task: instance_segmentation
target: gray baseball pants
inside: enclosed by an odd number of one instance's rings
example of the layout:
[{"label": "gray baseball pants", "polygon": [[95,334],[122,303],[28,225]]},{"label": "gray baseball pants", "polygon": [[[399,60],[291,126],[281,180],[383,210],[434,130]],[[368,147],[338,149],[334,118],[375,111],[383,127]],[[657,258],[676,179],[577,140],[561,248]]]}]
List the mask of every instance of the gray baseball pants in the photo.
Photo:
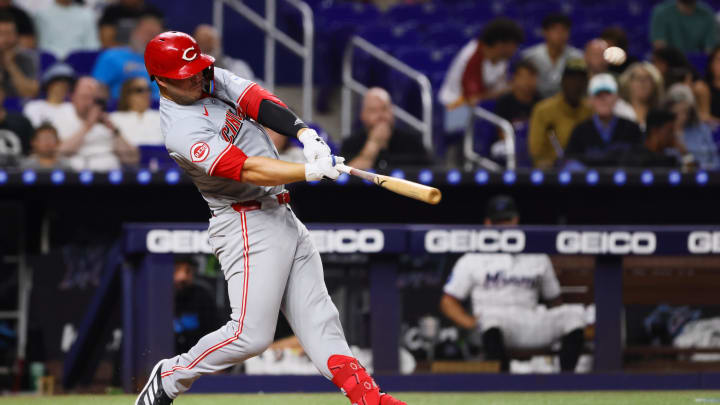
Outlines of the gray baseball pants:
[{"label": "gray baseball pants", "polygon": [[332,375],[327,366],[327,359],[334,354],[352,356],[344,335],[337,310],[330,298],[324,282],[321,258],[311,242],[308,231],[287,205],[281,205],[269,200],[263,202],[263,209],[243,212],[238,212],[229,207],[210,219],[209,242],[225,273],[232,312],[230,321],[219,329],[201,338],[190,351],[164,361],[162,368],[162,381],[165,392],[172,398],[188,390],[193,382],[202,375],[225,369],[263,352],[273,341],[278,315],[282,311],[309,357],[321,373],[331,380]]}]

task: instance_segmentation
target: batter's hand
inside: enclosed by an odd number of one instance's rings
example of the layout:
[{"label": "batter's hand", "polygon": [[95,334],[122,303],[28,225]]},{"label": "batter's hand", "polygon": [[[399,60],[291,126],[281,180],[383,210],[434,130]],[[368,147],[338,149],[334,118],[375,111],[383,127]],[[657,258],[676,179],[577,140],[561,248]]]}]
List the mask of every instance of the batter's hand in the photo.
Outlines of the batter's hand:
[{"label": "batter's hand", "polygon": [[301,131],[298,139],[304,144],[303,152],[307,162],[313,163],[318,159],[331,156],[331,151],[329,147],[321,137],[317,133],[314,129],[306,128]]},{"label": "batter's hand", "polygon": [[305,164],[306,181],[317,181],[325,177],[329,178],[333,180],[337,179],[340,174],[335,165],[343,163],[346,160],[342,157],[331,155],[332,156],[322,157],[311,163]]}]

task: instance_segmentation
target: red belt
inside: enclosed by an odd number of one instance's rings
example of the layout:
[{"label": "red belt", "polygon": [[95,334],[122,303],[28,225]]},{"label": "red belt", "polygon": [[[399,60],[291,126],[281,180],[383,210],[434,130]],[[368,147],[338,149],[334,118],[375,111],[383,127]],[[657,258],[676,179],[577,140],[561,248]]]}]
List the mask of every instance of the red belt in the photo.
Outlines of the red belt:
[{"label": "red belt", "polygon": [[[250,211],[262,209],[262,205],[261,201],[254,200],[250,200],[232,204],[231,206],[235,211],[240,212],[245,212]],[[275,196],[279,205],[282,205],[290,203],[290,195],[287,191],[276,195]]]}]

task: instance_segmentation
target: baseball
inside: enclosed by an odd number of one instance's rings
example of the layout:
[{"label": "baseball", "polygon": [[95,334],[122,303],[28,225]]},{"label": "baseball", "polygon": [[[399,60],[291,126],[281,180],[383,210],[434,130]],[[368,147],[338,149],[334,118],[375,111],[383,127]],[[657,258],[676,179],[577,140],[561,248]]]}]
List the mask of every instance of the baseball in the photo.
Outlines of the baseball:
[{"label": "baseball", "polygon": [[603,53],[603,57],[609,64],[614,65],[620,65],[624,63],[626,59],[626,54],[624,50],[618,47],[613,46],[607,48]]}]

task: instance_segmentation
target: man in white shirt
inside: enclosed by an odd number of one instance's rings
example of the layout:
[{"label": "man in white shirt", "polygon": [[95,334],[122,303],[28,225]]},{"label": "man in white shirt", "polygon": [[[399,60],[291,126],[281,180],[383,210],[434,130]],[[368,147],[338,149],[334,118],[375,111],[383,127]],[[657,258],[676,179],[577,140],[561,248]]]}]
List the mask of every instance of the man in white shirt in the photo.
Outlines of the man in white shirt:
[{"label": "man in white shirt", "polygon": [[529,48],[522,52],[522,58],[530,60],[536,67],[539,73],[539,92],[544,99],[559,92],[563,70],[568,59],[583,59],[583,52],[576,48],[568,45],[571,26],[570,18],[562,14],[550,14],[542,20],[542,30],[545,42]]},{"label": "man in white shirt", "polygon": [[96,50],[100,48],[95,16],[92,10],[85,6],[77,4],[74,0],[55,0],[54,4],[38,12],[35,17],[35,23],[38,34],[38,44],[39,48],[52,53],[61,61],[71,52],[81,50]]},{"label": "man in white shirt", "polygon": [[56,117],[52,123],[58,130],[58,134],[61,140],[59,151],[60,155],[69,157],[71,166],[76,170],[108,171],[120,168],[121,164],[132,165],[137,163],[139,159],[138,149],[130,144],[110,120],[104,109],[104,105],[107,101],[106,93],[95,79],[88,77],[81,77],[77,82],[71,97],[71,104],[74,110],[71,114]]},{"label": "man in white shirt", "polygon": [[[547,347],[557,340],[561,340],[560,364],[562,371],[574,371],[584,344],[584,308],[579,305],[561,305],[560,286],[549,258],[546,254],[499,254],[467,253],[457,261],[445,286],[440,305],[441,311],[460,327],[481,332],[486,360],[499,360],[502,371],[509,371],[509,359],[505,348],[533,349]],[[491,226],[513,226],[519,223],[519,215],[514,201],[511,197],[499,195],[491,199],[487,206],[485,224]],[[470,297],[472,304],[472,315],[468,314],[460,303]],[[537,304],[541,298],[548,306]]]},{"label": "man in white shirt", "polygon": [[65,102],[75,80],[75,73],[72,67],[63,63],[57,63],[52,66],[43,74],[42,81],[42,88],[46,95],[46,99],[40,99],[32,100],[25,104],[23,113],[30,121],[35,128],[46,122],[53,122],[57,117],[73,113],[73,109],[72,104]]}]

